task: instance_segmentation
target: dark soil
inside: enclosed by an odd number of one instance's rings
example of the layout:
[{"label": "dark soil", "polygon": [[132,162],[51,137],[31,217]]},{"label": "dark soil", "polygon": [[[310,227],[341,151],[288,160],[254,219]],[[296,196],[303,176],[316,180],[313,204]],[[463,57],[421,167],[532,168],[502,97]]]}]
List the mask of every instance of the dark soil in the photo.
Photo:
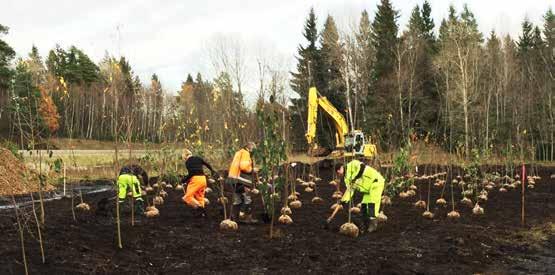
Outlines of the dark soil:
[{"label": "dark soil", "polygon": [[[209,194],[210,203],[207,218],[196,217],[181,201],[182,191],[171,191],[157,218],[143,220],[132,228],[128,214],[124,214],[122,225],[123,249],[117,249],[114,218],[95,212],[99,201],[112,195],[108,192],[86,196],[84,200],[92,206],[91,213],[77,213],[77,223],[72,219],[70,198],[46,203],[46,224],[43,229],[47,263],[42,265],[33,217],[26,221],[25,244],[31,274],[89,274],[94,273],[135,274],[239,273],[272,274],[276,273],[407,274],[459,274],[490,273],[555,274],[555,211],[554,180],[549,178],[555,169],[541,168],[537,172],[542,178],[534,188],[526,191],[526,226],[520,226],[521,191],[513,189],[507,193],[490,192],[483,216],[472,216],[470,208],[457,204],[456,209],[462,214],[458,221],[447,220],[446,215],[452,207],[439,207],[434,204],[442,189],[432,186],[431,211],[435,213],[436,219],[427,220],[420,216],[423,211],[411,205],[421,197],[426,200],[428,183],[419,182],[417,196],[407,199],[393,198],[393,205],[385,207],[385,213],[389,219],[377,232],[352,239],[338,234],[338,228],[348,218],[344,209],[328,229],[323,224],[330,212],[331,198],[334,188],[329,184],[330,170],[320,170],[321,175],[324,179],[318,186],[319,195],[325,199],[325,203],[316,206],[310,202],[315,193],[304,193],[301,187],[296,189],[301,192],[303,206],[291,215],[294,223],[288,226],[275,226],[277,238],[269,239],[269,224],[239,225],[239,231],[232,233],[221,233],[218,228],[222,219],[221,210],[216,204],[216,192]],[[17,227],[12,210],[0,212],[0,229],[2,233],[2,244],[0,248],[0,274],[24,274]],[[254,203],[255,211],[261,212],[261,201],[257,198]],[[461,200],[460,191],[457,187],[455,201]],[[444,197],[450,202],[450,194],[447,190]]]}]

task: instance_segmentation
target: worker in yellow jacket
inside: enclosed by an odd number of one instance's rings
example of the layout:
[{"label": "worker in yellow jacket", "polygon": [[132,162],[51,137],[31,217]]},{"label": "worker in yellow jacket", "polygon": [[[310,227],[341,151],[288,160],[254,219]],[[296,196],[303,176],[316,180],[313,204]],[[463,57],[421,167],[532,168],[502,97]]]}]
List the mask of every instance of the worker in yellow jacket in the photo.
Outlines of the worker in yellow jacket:
[{"label": "worker in yellow jacket", "polygon": [[[134,201],[135,210],[138,215],[142,215],[144,212],[144,201],[142,197],[141,191],[141,184],[138,177],[134,174],[133,167],[125,166],[120,170],[120,174],[117,181],[118,187],[118,201],[121,205],[125,201],[127,194],[129,188],[131,191]],[[148,179],[148,176],[145,177]]]},{"label": "worker in yellow jacket", "polygon": [[252,210],[251,206],[252,200],[249,194],[250,190],[254,188],[253,179],[253,175],[256,171],[256,168],[254,168],[253,161],[251,157],[251,153],[255,146],[254,142],[250,142],[236,153],[229,168],[228,175],[226,182],[234,187],[233,197],[233,207],[231,213],[231,218],[235,220],[238,216],[240,222],[247,223],[255,223],[258,221],[252,218]]},{"label": "worker in yellow jacket", "polygon": [[353,197],[355,191],[361,193],[362,197],[361,208],[361,212],[364,226],[367,228],[368,232],[372,232],[376,230],[378,225],[376,217],[379,213],[381,201],[385,180],[383,176],[375,169],[365,164],[358,160],[353,160],[345,165],[341,164],[336,165],[336,171],[339,176],[344,176],[344,181],[346,188],[346,190],[341,200],[342,203],[349,203]]}]

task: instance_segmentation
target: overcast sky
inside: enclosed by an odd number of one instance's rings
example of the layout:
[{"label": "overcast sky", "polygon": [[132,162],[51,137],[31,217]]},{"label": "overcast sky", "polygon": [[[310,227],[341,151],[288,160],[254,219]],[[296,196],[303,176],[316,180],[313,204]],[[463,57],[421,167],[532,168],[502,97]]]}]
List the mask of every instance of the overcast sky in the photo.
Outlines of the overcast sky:
[{"label": "overcast sky", "polygon": [[[205,51],[214,35],[230,35],[242,38],[249,47],[270,49],[285,60],[290,69],[295,65],[294,57],[298,44],[303,41],[302,34],[303,25],[310,8],[314,7],[321,27],[327,14],[333,15],[340,28],[345,28],[357,21],[362,10],[367,9],[373,19],[378,0],[270,0],[159,0],[97,0],[93,1],[75,0],[2,0],[0,12],[0,24],[10,27],[10,33],[4,38],[16,51],[19,56],[26,56],[33,43],[38,47],[42,56],[46,56],[49,50],[58,44],[65,48],[71,45],[81,48],[96,61],[100,60],[106,52],[116,56],[121,55],[127,56],[135,72],[147,83],[153,73],[157,73],[164,87],[170,92],[178,90],[187,73],[199,72],[209,76],[213,73]],[[430,0],[436,27],[447,14],[450,2],[459,10],[466,2],[477,18],[481,32],[486,33],[493,29],[502,34],[508,33],[517,38],[522,20],[527,17],[536,24],[543,24],[542,17],[554,0]],[[394,8],[400,11],[399,25],[404,29],[412,8],[424,0],[392,0]]]}]

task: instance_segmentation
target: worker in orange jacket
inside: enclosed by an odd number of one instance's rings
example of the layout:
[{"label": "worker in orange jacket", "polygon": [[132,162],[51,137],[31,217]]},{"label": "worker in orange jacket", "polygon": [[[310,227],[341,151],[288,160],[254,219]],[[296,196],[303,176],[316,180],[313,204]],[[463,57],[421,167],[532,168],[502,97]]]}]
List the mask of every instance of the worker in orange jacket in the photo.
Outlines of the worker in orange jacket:
[{"label": "worker in orange jacket", "polygon": [[217,174],[210,165],[200,157],[191,155],[193,154],[189,150],[185,149],[183,152],[182,156],[185,161],[185,165],[188,171],[187,176],[183,178],[182,183],[187,185],[183,200],[185,203],[197,211],[199,216],[206,216],[205,209],[205,191],[207,187],[207,177],[204,173],[203,166],[206,166],[211,172],[213,176]]},{"label": "worker in orange jacket", "polygon": [[254,142],[250,142],[235,154],[233,160],[229,168],[228,177],[226,180],[227,183],[233,186],[234,190],[233,195],[233,205],[231,213],[231,218],[235,220],[238,216],[240,222],[252,224],[257,222],[258,221],[252,218],[252,210],[251,206],[252,200],[248,192],[254,187],[253,182],[253,174],[258,170],[253,166],[253,161],[251,157],[251,153],[255,146]]}]

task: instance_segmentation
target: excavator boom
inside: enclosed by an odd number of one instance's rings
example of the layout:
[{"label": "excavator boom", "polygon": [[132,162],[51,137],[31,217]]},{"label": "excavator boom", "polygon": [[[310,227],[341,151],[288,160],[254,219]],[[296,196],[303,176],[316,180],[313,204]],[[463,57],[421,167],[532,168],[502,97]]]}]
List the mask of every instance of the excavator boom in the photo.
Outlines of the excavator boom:
[{"label": "excavator boom", "polygon": [[307,131],[306,136],[308,144],[312,145],[315,141],[317,121],[318,109],[319,105],[331,118],[334,124],[336,131],[336,146],[339,148],[343,148],[345,144],[345,135],[348,134],[349,130],[347,123],[344,117],[331,103],[326,97],[319,97],[317,89],[314,87],[309,88],[308,101],[308,120]]}]

